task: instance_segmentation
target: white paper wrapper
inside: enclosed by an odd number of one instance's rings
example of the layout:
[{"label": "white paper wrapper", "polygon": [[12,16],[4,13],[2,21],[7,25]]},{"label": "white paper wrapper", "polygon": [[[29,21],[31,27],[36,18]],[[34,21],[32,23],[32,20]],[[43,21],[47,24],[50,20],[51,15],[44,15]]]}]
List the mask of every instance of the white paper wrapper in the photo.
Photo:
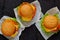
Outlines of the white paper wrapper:
[{"label": "white paper wrapper", "polygon": [[47,13],[53,15],[57,13],[59,14],[59,9],[57,7],[53,7],[55,8],[52,8],[45,13]]},{"label": "white paper wrapper", "polygon": [[[21,28],[21,26],[20,27],[18,31],[18,33],[16,37],[13,38],[5,36],[6,38],[8,38],[9,40],[19,40],[19,37],[24,29],[24,28]],[[7,16],[3,16],[0,21],[0,28],[1,28],[1,25],[5,18],[6,19],[6,18],[12,18]],[[0,29],[0,34],[2,34],[3,35]],[[21,25],[21,24],[20,24]]]},{"label": "white paper wrapper", "polygon": [[29,22],[22,22],[20,17],[18,15],[17,8],[14,8],[15,15],[18,22],[22,24],[24,27],[28,27],[35,23],[36,22],[41,18],[41,13],[42,15],[41,10],[40,3],[37,1],[33,1],[35,2],[30,3],[35,5],[37,10],[36,11],[35,17]]},{"label": "white paper wrapper", "polygon": [[[44,32],[42,31],[41,24],[40,25],[41,20],[37,21],[39,22],[35,22],[37,23],[35,24],[37,28],[40,32],[44,38],[46,40],[54,34],[55,33],[52,33],[48,35]],[[51,12],[51,15],[55,15],[53,14],[58,13],[60,16],[59,11],[57,7],[53,7],[55,8],[52,8],[45,13],[49,13],[50,14]]]}]

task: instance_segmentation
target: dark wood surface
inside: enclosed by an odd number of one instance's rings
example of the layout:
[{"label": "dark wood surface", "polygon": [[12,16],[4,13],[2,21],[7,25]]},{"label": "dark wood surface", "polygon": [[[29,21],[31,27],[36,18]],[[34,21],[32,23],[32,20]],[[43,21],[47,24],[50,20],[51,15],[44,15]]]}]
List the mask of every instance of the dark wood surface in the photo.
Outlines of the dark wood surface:
[{"label": "dark wood surface", "polygon": [[[25,1],[29,2],[33,2],[35,0],[0,0],[0,18],[5,15],[13,17],[15,17],[13,9],[14,8],[21,4],[21,3]],[[32,27],[27,28],[24,30],[19,38],[21,38],[18,40],[44,40],[44,39],[36,27],[34,23],[33,25],[30,26]],[[41,5],[42,10],[40,10],[44,13],[43,14],[45,14],[45,12],[51,8],[55,7],[56,5],[60,10],[60,0],[39,0],[39,1]],[[60,32],[56,33],[58,34],[55,34],[48,39],[49,40],[60,40]],[[0,35],[0,40],[9,40],[7,39],[2,35]]]}]

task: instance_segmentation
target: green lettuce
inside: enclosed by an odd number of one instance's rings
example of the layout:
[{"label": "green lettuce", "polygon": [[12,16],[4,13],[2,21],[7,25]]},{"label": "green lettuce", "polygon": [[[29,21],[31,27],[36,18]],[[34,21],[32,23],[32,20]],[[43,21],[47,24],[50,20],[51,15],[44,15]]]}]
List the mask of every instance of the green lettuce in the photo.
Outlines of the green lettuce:
[{"label": "green lettuce", "polygon": [[16,18],[9,18],[15,21],[19,24],[18,26],[20,29],[20,25],[17,21]]}]

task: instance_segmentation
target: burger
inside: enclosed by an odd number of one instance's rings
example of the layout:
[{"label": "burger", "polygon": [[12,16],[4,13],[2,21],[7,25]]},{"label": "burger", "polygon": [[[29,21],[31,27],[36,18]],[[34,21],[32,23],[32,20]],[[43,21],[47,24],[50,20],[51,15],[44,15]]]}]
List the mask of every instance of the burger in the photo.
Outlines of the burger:
[{"label": "burger", "polygon": [[20,26],[18,22],[17,22],[15,18],[8,18],[4,19],[4,20],[1,25],[1,31],[4,36],[13,37],[14,37],[18,34],[19,26]]},{"label": "burger", "polygon": [[22,4],[18,6],[18,9],[17,7],[19,17],[24,21],[31,21],[34,17],[36,13],[36,9],[35,5],[31,4],[27,2],[23,2]]},{"label": "burger", "polygon": [[47,14],[47,13],[42,17],[41,22],[41,26],[42,30],[48,34],[49,33],[58,32],[58,25],[59,19],[58,14],[53,14],[55,15]]}]

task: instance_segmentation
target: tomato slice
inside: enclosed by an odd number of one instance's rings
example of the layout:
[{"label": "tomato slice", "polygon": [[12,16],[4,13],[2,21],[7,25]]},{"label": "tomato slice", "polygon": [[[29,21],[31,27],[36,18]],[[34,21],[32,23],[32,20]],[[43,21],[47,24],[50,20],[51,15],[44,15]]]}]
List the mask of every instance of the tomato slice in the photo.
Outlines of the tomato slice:
[{"label": "tomato slice", "polygon": [[60,31],[60,24],[58,24],[58,28]]}]

